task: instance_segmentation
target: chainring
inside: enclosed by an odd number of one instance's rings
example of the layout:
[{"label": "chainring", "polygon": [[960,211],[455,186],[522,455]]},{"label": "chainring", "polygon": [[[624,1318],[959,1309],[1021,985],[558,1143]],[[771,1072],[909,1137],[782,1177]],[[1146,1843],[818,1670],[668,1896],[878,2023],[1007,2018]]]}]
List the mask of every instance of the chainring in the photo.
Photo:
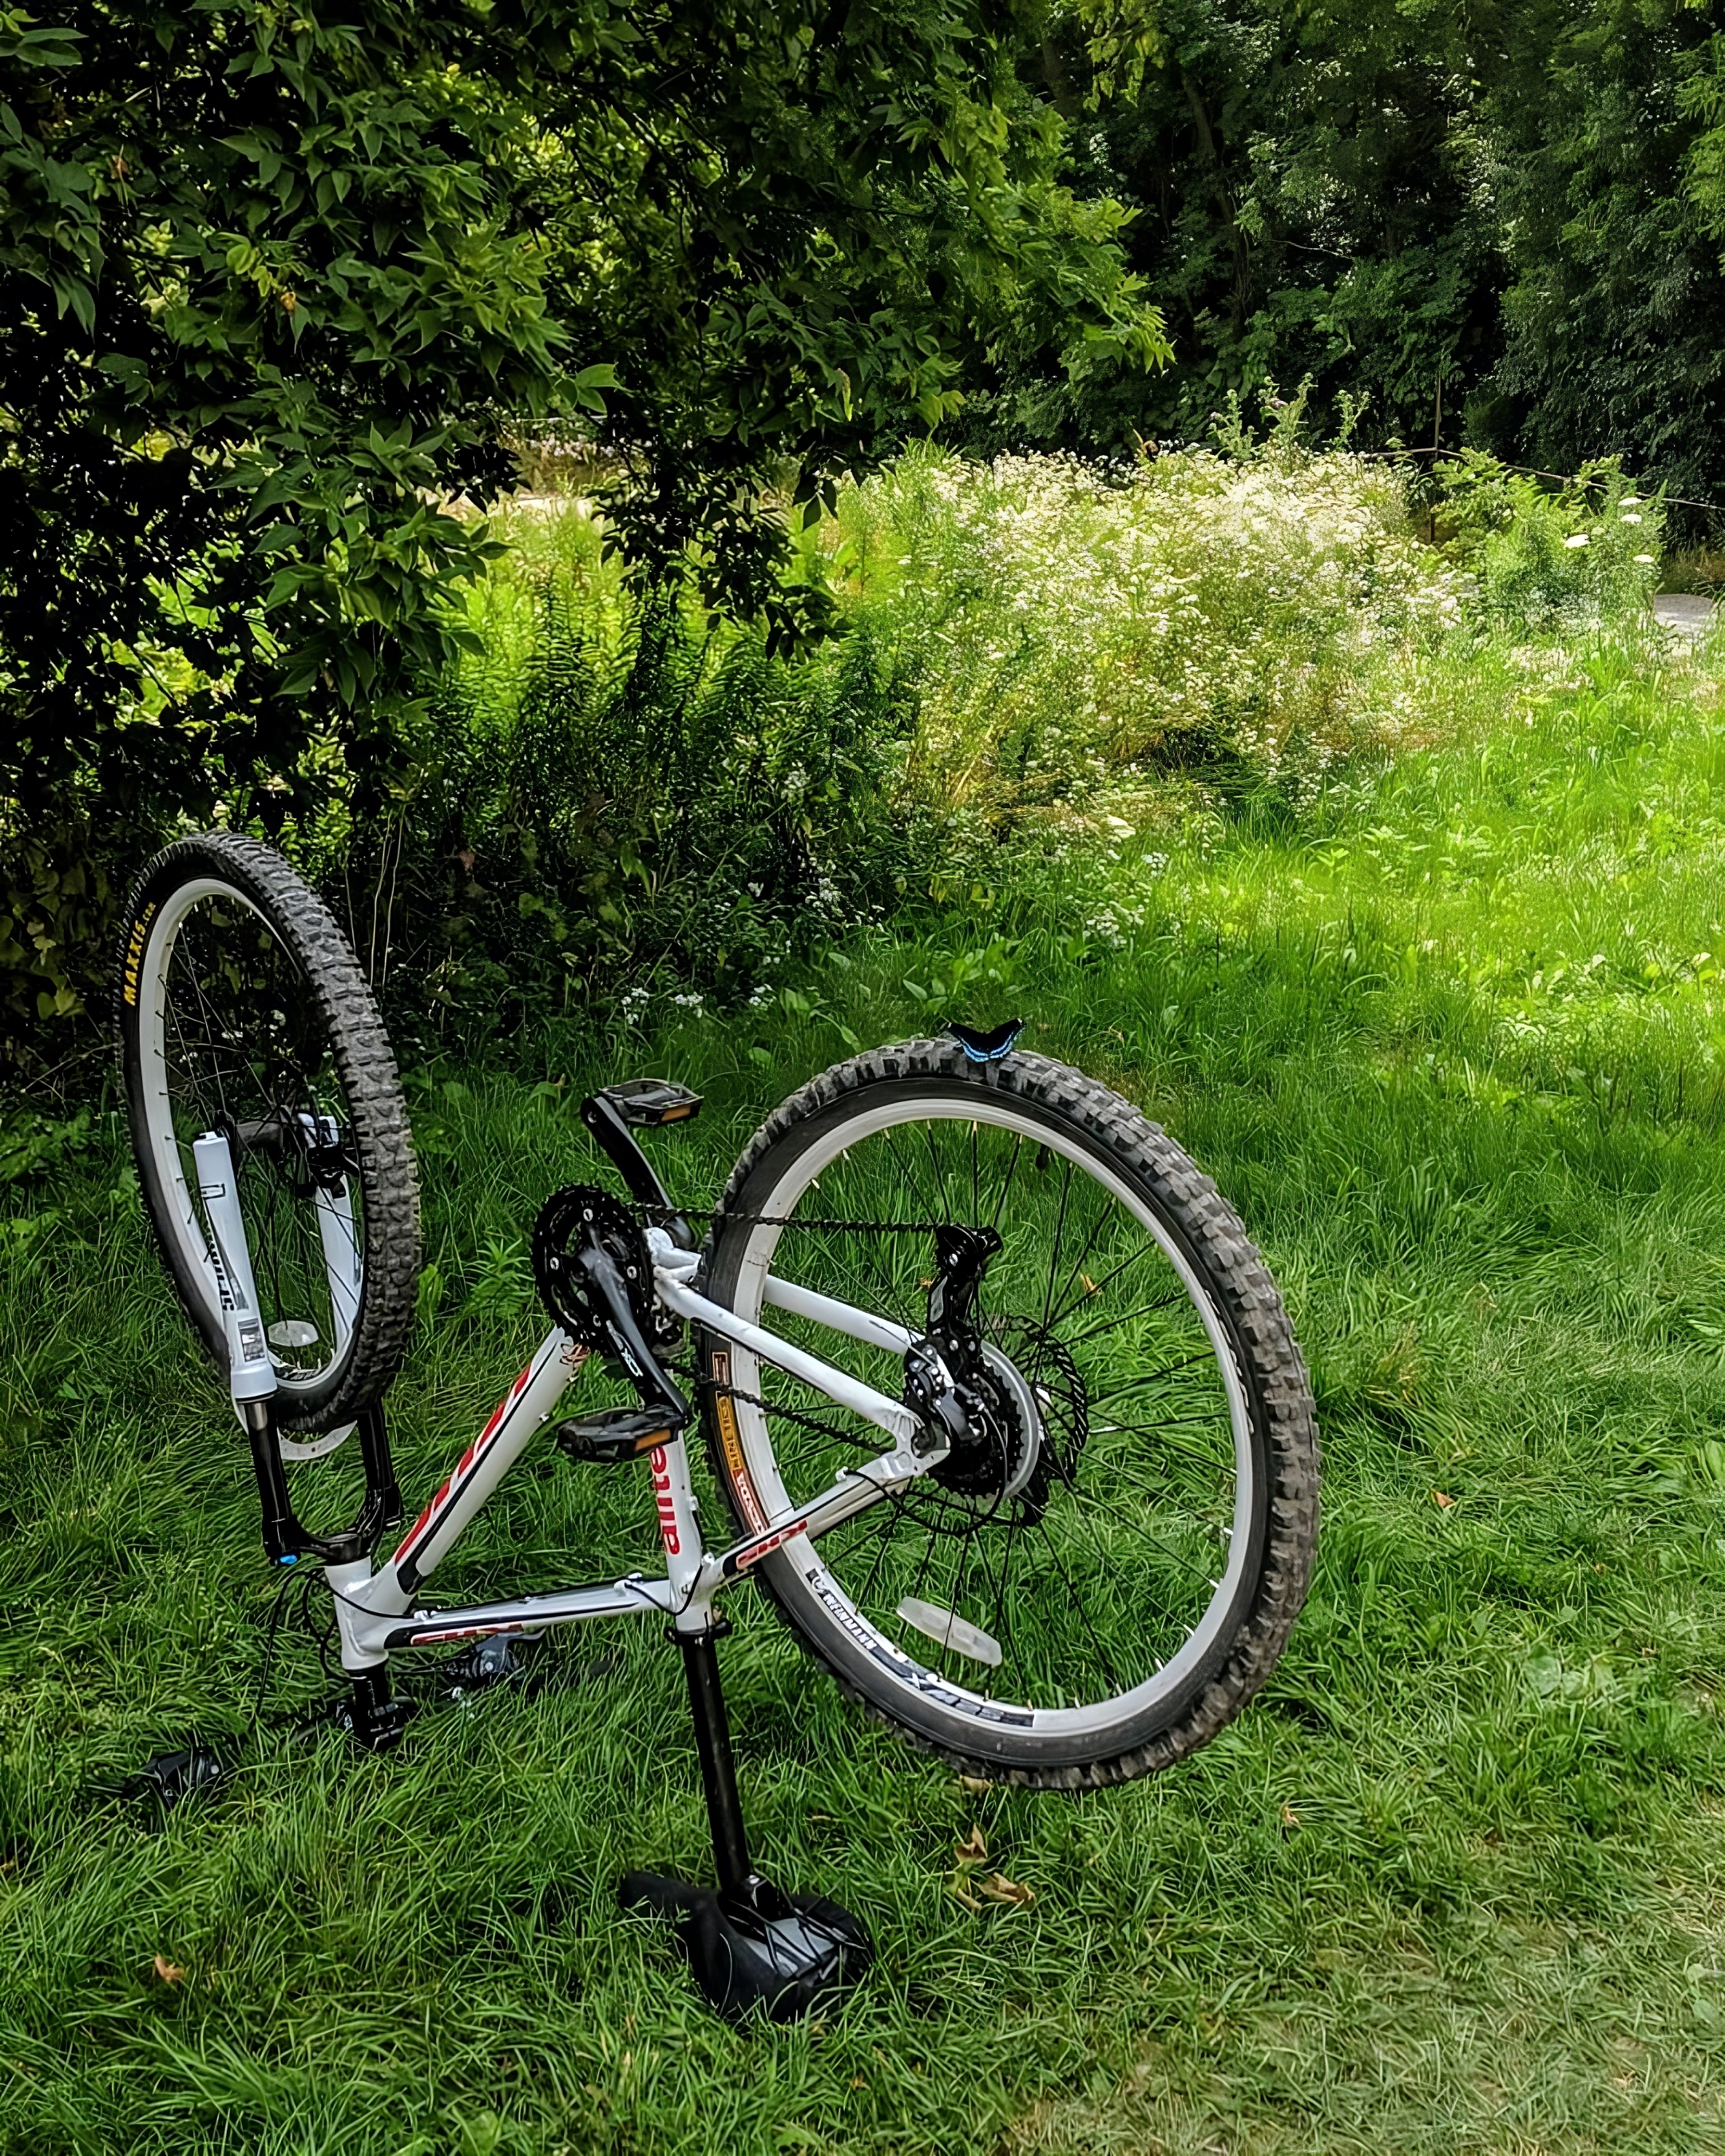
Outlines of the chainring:
[{"label": "chainring", "polygon": [[536,1285],[548,1316],[578,1344],[592,1348],[606,1343],[604,1317],[575,1255],[583,1245],[597,1243],[613,1260],[624,1282],[632,1314],[644,1332],[652,1332],[654,1312],[652,1271],[643,1230],[627,1207],[600,1187],[575,1184],[559,1188],[542,1206],[531,1231],[531,1260]]}]

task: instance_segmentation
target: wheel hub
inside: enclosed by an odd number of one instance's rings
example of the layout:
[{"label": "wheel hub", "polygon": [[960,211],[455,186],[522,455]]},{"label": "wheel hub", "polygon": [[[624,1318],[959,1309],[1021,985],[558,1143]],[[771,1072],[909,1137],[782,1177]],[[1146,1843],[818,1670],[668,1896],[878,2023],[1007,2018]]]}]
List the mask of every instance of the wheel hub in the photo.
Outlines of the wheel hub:
[{"label": "wheel hub", "polygon": [[978,1501],[990,1507],[1023,1491],[1034,1479],[1042,1448],[1042,1423],[1030,1386],[1007,1356],[990,1342],[982,1342],[978,1365],[961,1390],[969,1430],[952,1442],[945,1458],[931,1470],[931,1478],[953,1493]]}]

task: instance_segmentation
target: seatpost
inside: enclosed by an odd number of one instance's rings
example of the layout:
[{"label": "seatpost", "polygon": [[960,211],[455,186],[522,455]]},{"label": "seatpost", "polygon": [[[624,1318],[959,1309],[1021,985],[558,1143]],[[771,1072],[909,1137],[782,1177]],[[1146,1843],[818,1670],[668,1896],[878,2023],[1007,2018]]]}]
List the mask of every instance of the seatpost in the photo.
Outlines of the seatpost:
[{"label": "seatpost", "polygon": [[682,1652],[699,1760],[710,1825],[720,1895],[749,1898],[754,1879],[739,1797],[727,1717],[718,1669],[715,1643],[731,1629],[722,1618],[698,1632],[670,1631]]}]

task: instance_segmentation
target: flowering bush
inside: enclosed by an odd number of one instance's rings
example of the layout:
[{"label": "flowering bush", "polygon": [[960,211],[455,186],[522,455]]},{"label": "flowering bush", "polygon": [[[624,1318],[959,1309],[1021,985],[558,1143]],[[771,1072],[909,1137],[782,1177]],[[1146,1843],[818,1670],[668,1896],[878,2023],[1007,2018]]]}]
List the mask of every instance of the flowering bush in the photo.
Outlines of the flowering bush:
[{"label": "flowering bush", "polygon": [[[922,449],[840,497],[805,534],[798,572],[829,589],[845,634],[797,657],[770,654],[758,629],[712,623],[687,594],[627,592],[589,504],[576,501],[550,525],[517,519],[511,552],[470,602],[475,649],[429,701],[398,817],[378,845],[336,817],[306,843],[402,1018],[413,1009],[454,1039],[492,1026],[526,1034],[552,1012],[633,1023],[737,1003],[763,1011],[792,993],[783,973],[820,943],[905,904],[997,911],[1011,886],[1040,886],[1180,818],[1193,838],[1233,797],[1300,807],[1348,760],[1438,741],[1504,696],[1532,704],[1574,670],[1569,640],[1537,633],[1643,599],[1658,520],[1609,473],[1599,488],[1550,496],[1476,459],[1450,480],[1437,547],[1409,515],[1403,472],[1380,461],[1299,446],[1296,399],[1255,442],[1232,413],[1220,445],[1098,465],[1066,456],[1007,456],[985,465]],[[1113,948],[1134,926],[1119,910],[1084,902],[1071,917],[1093,946]]]},{"label": "flowering bush", "polygon": [[1395,746],[1420,726],[1420,664],[1461,619],[1471,582],[1414,536],[1400,478],[1388,468],[1348,454],[1307,454],[1275,441],[1236,457],[1195,448],[1104,468],[1064,456],[1006,456],[985,467],[924,451],[843,495],[824,536],[829,573],[920,706],[911,773],[950,807],[992,822],[1092,820],[1132,806],[1131,793],[1173,771],[1303,793],[1338,757],[1362,746]]}]

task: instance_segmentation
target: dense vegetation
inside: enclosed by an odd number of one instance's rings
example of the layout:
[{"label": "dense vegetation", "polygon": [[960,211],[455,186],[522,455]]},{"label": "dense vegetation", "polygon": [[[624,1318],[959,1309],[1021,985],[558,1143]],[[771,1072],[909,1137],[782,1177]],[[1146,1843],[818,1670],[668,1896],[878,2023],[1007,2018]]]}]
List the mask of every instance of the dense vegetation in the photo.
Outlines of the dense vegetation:
[{"label": "dense vegetation", "polygon": [[[177,819],[223,816],[346,855],[349,883],[395,891],[386,941],[471,942],[471,906],[449,902],[475,787],[495,802],[509,753],[488,723],[439,774],[425,746],[472,703],[462,595],[496,558],[497,535],[465,510],[511,490],[516,448],[563,443],[601,498],[603,547],[631,565],[628,625],[598,639],[575,605],[523,709],[543,734],[577,707],[608,801],[580,911],[611,930],[665,881],[635,828],[672,800],[699,808],[672,880],[704,862],[739,762],[773,860],[732,881],[781,893],[849,842],[788,780],[815,767],[760,713],[792,707],[845,813],[877,906],[963,839],[928,821],[903,666],[881,660],[857,578],[791,527],[838,512],[838,488],[920,437],[973,450],[1139,456],[1145,443],[1231,442],[1273,379],[1315,439],[1487,451],[1575,475],[1614,455],[1642,493],[1675,492],[1679,534],[1703,540],[1725,451],[1725,50],[1707,11],[1669,0],[1555,0],[1504,10],[1225,0],[778,9],[652,5],[371,8],[289,18],[251,0],[178,9],[139,3],[0,19],[0,1065],[75,1091],[91,1063],[116,886]],[[581,837],[563,801],[560,835],[531,828],[510,891],[547,931],[570,916],[567,875],[540,879],[535,863]],[[1183,721],[1137,742],[1139,778],[1189,769],[1194,729]],[[747,921],[676,962],[707,985],[751,940]],[[1414,468],[1394,485],[1437,536],[1442,487]],[[857,644],[798,674],[786,655],[838,626]],[[1218,737],[1237,762],[1259,723],[1240,702]],[[629,935],[624,966],[660,963],[664,937]],[[1194,618],[1226,639],[1207,592]]]},{"label": "dense vegetation", "polygon": [[511,439],[573,426],[604,449],[616,479],[610,530],[646,576],[686,572],[709,601],[763,619],[776,638],[821,625],[822,593],[776,573],[785,520],[760,505],[787,468],[803,495],[938,424],[1004,340],[1027,363],[1104,374],[1164,356],[1158,318],[1122,269],[1108,204],[1080,204],[1057,181],[1059,126],[1014,78],[1010,18],[967,0],[845,10],[676,4],[352,4],[288,15],[266,0],[126,1],[0,16],[0,1039],[6,1061],[59,1062],[99,981],[115,886],[177,816],[240,818],[275,831],[337,798],[373,828],[389,819],[403,736],[460,640],[453,596],[495,552],[482,522],[448,511],[512,489]]},{"label": "dense vegetation", "polygon": [[299,851],[347,918],[403,1037],[537,1059],[672,993],[732,1008],[764,994],[851,923],[961,911],[973,921],[1009,921],[1055,875],[1189,813],[1293,813],[1338,773],[1448,735],[1471,703],[1481,650],[1531,633],[1529,665],[1544,667],[1550,641],[1640,613],[1656,571],[1660,516],[1613,473],[1556,495],[1480,462],[1462,468],[1445,495],[1441,547],[1408,511],[1404,476],[1378,462],[1301,449],[1291,410],[1269,437],[1104,472],[1066,457],[1025,456],[983,467],[924,451],[839,495],[834,511],[802,533],[798,559],[832,595],[845,632],[813,654],[776,655],[760,627],[709,624],[691,601],[629,593],[584,507],[514,521],[511,558],[475,597],[469,623],[480,649],[451,675],[408,742],[403,807],[383,846],[367,847],[341,811],[305,826]]},{"label": "dense vegetation", "polygon": [[1086,185],[1133,208],[1126,250],[1163,308],[1178,363],[1158,378],[1070,407],[1071,438],[1194,434],[1230,387],[1312,377],[1317,407],[1332,424],[1363,403],[1362,439],[1452,448],[1466,442],[1559,473],[1606,452],[1678,495],[1725,502],[1725,51],[1714,10],[1676,0],[1534,0],[1527,5],[1382,7],[1367,0],[1160,0],[1148,7],[1089,0],[1053,26],[1044,72],[1073,120],[1073,157]]}]

